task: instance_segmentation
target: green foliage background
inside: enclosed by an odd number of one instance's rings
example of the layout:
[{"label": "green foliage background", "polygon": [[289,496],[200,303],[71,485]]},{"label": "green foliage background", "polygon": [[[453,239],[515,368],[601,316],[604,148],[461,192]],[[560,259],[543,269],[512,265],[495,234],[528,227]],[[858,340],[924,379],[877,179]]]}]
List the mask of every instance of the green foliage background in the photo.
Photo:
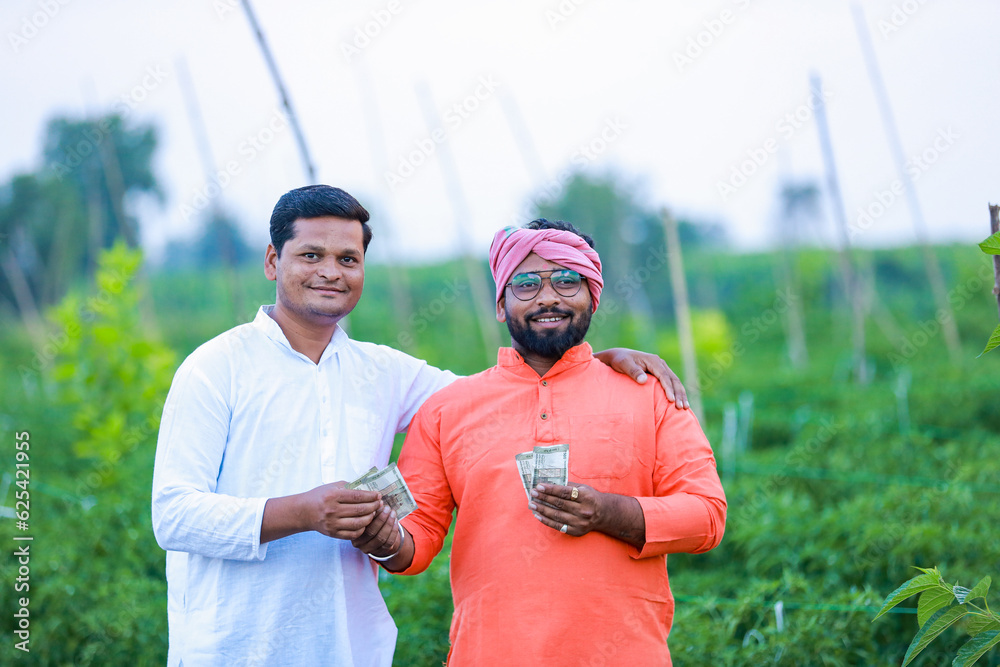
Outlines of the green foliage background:
[{"label": "green foliage background", "polygon": [[[916,629],[916,615],[896,614],[870,622],[886,594],[912,575],[911,565],[934,566],[965,582],[995,571],[1000,549],[1000,450],[997,358],[975,359],[996,318],[989,259],[973,247],[938,247],[964,347],[961,363],[948,360],[917,248],[866,252],[859,262],[879,287],[879,317],[870,319],[868,349],[876,380],[865,387],[850,383],[849,315],[841,300],[831,255],[806,249],[793,257],[802,283],[811,364],[800,372],[790,367],[785,352],[777,256],[697,250],[685,256],[706,394],[704,425],[723,470],[735,470],[725,481],[730,510],[725,540],[709,555],[669,557],[670,576],[678,604],[670,644],[676,665],[898,665]],[[256,304],[273,302],[273,287],[256,267],[239,274],[246,311],[234,312],[224,271],[133,276],[135,257],[122,250],[107,260],[99,288],[82,285],[60,309],[39,355],[24,330],[6,324],[2,329],[0,429],[8,462],[13,463],[13,433],[31,431],[31,655],[16,654],[19,665],[163,665],[167,639],[162,552],[151,535],[149,499],[157,420],[174,367],[198,344],[254,314]],[[485,368],[494,354],[484,349],[469,319],[470,296],[458,263],[408,268],[413,304],[405,342],[396,327],[386,268],[369,266],[364,299],[349,321],[353,337],[401,346],[439,366],[467,374]],[[428,573],[414,578],[384,578],[381,586],[400,631],[396,665],[438,665],[446,654],[451,605],[445,552]],[[654,347],[679,371],[665,264],[649,271],[642,284],[655,308],[652,327],[636,321],[628,307],[608,308],[588,338],[597,349],[615,345]],[[754,416],[749,449],[727,459],[720,450],[724,408],[748,391],[754,398]],[[11,662],[16,563],[0,558],[0,605],[5,642],[0,662]],[[963,639],[957,627],[946,633],[913,664],[947,665]],[[0,519],[0,544],[13,545],[13,521]],[[608,284],[606,304],[625,301],[618,284]],[[978,664],[1000,665],[996,655]],[[781,627],[774,605],[783,606]],[[14,505],[11,490],[2,504]]]}]

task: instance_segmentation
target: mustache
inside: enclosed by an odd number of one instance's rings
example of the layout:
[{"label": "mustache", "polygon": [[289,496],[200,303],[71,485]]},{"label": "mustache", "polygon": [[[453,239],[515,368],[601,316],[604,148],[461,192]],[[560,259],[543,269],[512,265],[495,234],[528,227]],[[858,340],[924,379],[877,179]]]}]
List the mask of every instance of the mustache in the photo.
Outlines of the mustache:
[{"label": "mustache", "polygon": [[555,308],[546,308],[527,314],[526,319],[534,319],[540,317],[553,316],[557,315],[572,318],[574,313],[571,311]]}]

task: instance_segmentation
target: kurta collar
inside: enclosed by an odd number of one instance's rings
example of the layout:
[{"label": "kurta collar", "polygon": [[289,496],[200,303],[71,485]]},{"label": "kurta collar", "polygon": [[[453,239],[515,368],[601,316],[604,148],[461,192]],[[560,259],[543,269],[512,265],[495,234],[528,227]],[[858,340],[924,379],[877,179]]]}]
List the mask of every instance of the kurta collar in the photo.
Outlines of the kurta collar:
[{"label": "kurta collar", "polygon": [[537,381],[543,379],[549,379],[566,371],[592,360],[593,356],[592,346],[585,342],[571,348],[562,357],[544,376],[539,377],[535,370],[526,364],[521,355],[516,352],[512,347],[503,347],[498,350],[498,366],[510,371],[521,377]]},{"label": "kurta collar", "polygon": [[[312,362],[304,355],[292,348],[285,335],[276,321],[270,315],[276,305],[261,305],[251,325],[260,331],[270,339],[292,353]],[[335,354],[349,342],[349,337],[342,327],[338,325],[335,329],[330,341],[324,351],[320,359],[320,364]]]}]

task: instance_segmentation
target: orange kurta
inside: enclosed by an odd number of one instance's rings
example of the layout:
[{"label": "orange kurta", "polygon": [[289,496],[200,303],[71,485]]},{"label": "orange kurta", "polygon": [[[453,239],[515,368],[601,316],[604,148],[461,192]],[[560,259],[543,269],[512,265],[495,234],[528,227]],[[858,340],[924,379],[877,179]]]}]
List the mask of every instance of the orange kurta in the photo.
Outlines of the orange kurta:
[{"label": "orange kurta", "polygon": [[[692,412],[677,410],[654,380],[641,385],[594,359],[588,343],[571,348],[544,377],[539,377],[512,348],[501,348],[497,367],[458,381],[434,394],[414,417],[398,463],[420,508],[402,521],[416,543],[413,564],[403,574],[422,573],[440,550],[456,506],[458,510],[451,554],[451,581],[455,605],[448,665],[670,665],[667,639],[675,611],[666,569],[666,553],[708,551],[720,542],[724,530],[726,503],[710,446]],[[637,497],[644,513],[646,542],[641,552],[624,542],[594,531],[580,538],[562,534],[537,521],[529,508],[514,456],[537,445],[569,443],[569,479],[602,491]]]}]

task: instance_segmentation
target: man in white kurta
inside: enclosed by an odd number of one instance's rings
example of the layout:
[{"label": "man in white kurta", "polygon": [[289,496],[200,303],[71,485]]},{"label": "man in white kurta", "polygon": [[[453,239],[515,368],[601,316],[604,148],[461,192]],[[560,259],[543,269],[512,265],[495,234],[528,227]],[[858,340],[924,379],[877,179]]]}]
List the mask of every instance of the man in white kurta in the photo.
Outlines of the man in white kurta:
[{"label": "man in white kurta", "polygon": [[169,666],[256,665],[390,667],[397,633],[379,592],[374,564],[356,546],[377,538],[378,546],[365,549],[373,555],[389,552],[399,540],[387,521],[373,538],[363,536],[375,517],[396,520],[374,492],[346,489],[346,482],[388,462],[395,433],[406,429],[418,406],[455,376],[390,348],[350,340],[338,323],[357,305],[364,286],[364,255],[372,235],[367,211],[344,190],[320,185],[291,190],[280,198],[270,219],[271,242],[265,257],[265,275],[276,283],[276,305],[261,308],[253,322],[236,327],[201,346],[178,369],[166,401],[158,441],[152,492],[152,524],[160,546],[167,551]]},{"label": "man in white kurta", "polygon": [[405,430],[417,409],[430,395],[456,377],[390,348],[352,340],[338,327],[318,364],[292,349],[277,323],[267,314],[272,307],[262,307],[253,322],[234,328],[199,347],[178,369],[165,406],[157,450],[153,513],[159,543],[167,550],[168,605],[171,665],[390,665],[397,632],[378,590],[374,563],[349,542],[308,531],[260,545],[261,520],[266,499],[296,493],[331,482],[358,477],[372,466],[387,465],[395,432]]}]

